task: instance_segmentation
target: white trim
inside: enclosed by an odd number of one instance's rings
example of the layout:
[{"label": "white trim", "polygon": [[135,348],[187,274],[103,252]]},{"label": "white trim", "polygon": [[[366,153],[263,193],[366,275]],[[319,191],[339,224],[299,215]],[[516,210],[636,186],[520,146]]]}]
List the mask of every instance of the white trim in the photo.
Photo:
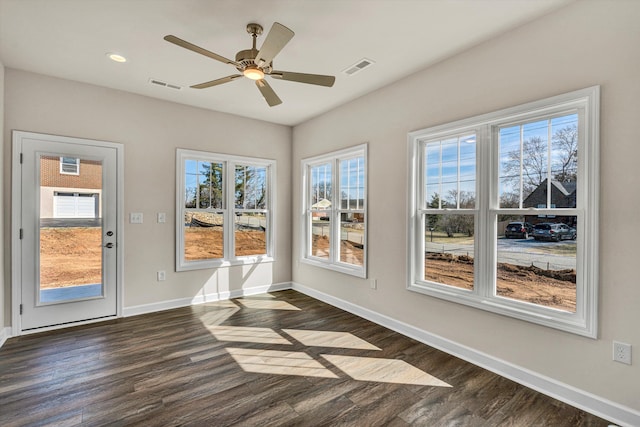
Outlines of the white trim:
[{"label": "white trim", "polygon": [[[598,299],[598,255],[599,127],[599,85],[588,88],[466,119],[408,133],[408,234],[407,290],[416,292],[595,339],[598,333],[597,315]],[[477,190],[476,203],[475,274],[474,287],[471,291],[428,281],[423,278],[424,264],[424,240],[422,218],[426,211],[436,214],[465,212],[461,210],[432,209],[425,210],[423,192],[424,159],[423,146],[426,142],[457,136],[471,132],[476,133],[476,186]],[[576,261],[577,280],[575,313],[495,295],[496,261],[495,216],[513,213],[532,214],[538,213],[560,215],[571,215],[579,217],[579,228]],[[498,178],[497,128],[557,117],[565,114],[579,114],[580,136],[578,155],[578,204],[576,208],[514,209],[500,209],[497,204],[498,196],[496,189]]]},{"label": "white trim", "polygon": [[[175,266],[177,272],[193,270],[270,262],[275,261],[275,237],[276,233],[275,208],[277,204],[277,164],[276,160],[271,159],[239,156],[177,148],[176,153],[176,230]],[[219,162],[223,164],[223,207],[219,209],[209,209],[208,212],[217,212],[222,213],[224,219],[223,234],[223,248],[224,258],[189,261],[184,260],[184,212],[185,164],[185,160],[199,160]],[[264,167],[266,171],[267,191],[267,205],[266,209],[255,210],[266,214],[266,255],[235,256],[234,224],[235,214],[234,202],[235,196],[235,165]]]},{"label": "white trim", "polygon": [[215,292],[197,296],[190,298],[185,298],[162,301],[154,303],[125,307],[123,317],[127,317],[167,310],[219,301],[277,291],[291,289],[291,284],[287,282],[282,283],[267,285],[222,292]]},{"label": "white trim", "polygon": [[5,328],[0,328],[0,349],[6,341],[8,339],[12,337],[12,328],[10,327],[3,327]]},{"label": "white trim", "polygon": [[291,289],[361,317],[425,344],[438,349],[511,380],[575,407],[623,426],[640,426],[640,412],[564,383],[474,349],[379,313],[295,282],[291,282]]},{"label": "white trim", "polygon": [[[20,241],[19,235],[21,226],[22,187],[21,168],[15,165],[20,165],[21,151],[21,142],[24,138],[74,144],[78,144],[116,149],[116,185],[117,189],[116,200],[116,246],[118,250],[116,254],[116,314],[113,318],[122,316],[124,285],[124,145],[120,143],[30,132],[14,130],[12,134],[12,179],[11,184],[12,188],[11,201],[11,258],[12,276],[11,280],[12,300],[11,308],[12,328],[12,336],[18,336],[27,332],[22,330],[21,319],[19,311],[22,297],[20,258],[21,254]],[[54,329],[58,329],[69,325],[61,325],[48,328],[39,328],[31,332],[37,332]],[[101,318],[93,321],[74,322],[73,325],[89,323],[106,320]]]},{"label": "white trim", "polygon": [[[367,240],[368,238],[369,220],[367,212],[368,198],[368,166],[369,162],[368,155],[368,142],[358,145],[319,155],[301,159],[301,196],[300,229],[303,243],[300,247],[300,262],[310,265],[366,279],[368,270]],[[331,164],[331,183],[332,187],[331,208],[326,211],[331,216],[330,229],[330,251],[329,260],[310,255],[312,229],[311,198],[309,168],[327,163]],[[337,257],[340,248],[341,238],[341,214],[346,212],[363,214],[365,219],[363,234],[363,265],[361,266],[340,261]],[[341,209],[340,188],[340,162],[360,157],[364,158],[363,182],[364,186],[363,203],[361,209]]]}]

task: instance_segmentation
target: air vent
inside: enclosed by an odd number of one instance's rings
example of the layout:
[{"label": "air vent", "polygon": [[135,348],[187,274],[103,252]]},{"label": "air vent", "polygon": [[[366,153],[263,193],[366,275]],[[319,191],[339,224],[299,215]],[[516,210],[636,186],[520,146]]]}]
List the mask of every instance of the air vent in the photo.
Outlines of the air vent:
[{"label": "air vent", "polygon": [[181,86],[169,83],[156,79],[151,78],[149,81],[150,84],[168,88],[176,90],[181,90],[182,88]]},{"label": "air vent", "polygon": [[374,64],[374,61],[364,58],[357,62],[353,65],[344,70],[343,71],[344,74],[351,76]]}]

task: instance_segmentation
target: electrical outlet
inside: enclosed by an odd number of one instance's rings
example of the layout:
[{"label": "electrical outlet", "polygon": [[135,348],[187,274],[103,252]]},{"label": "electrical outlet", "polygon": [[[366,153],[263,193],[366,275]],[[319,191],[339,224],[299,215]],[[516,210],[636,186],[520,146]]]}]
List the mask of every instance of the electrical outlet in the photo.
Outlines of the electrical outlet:
[{"label": "electrical outlet", "polygon": [[166,279],[166,275],[165,271],[157,271],[157,281],[165,281]]},{"label": "electrical outlet", "polygon": [[622,363],[626,364],[631,365],[631,346],[630,344],[614,341],[613,342],[613,360]]},{"label": "electrical outlet", "polygon": [[130,223],[133,224],[139,224],[143,223],[143,214],[141,213],[130,213]]}]

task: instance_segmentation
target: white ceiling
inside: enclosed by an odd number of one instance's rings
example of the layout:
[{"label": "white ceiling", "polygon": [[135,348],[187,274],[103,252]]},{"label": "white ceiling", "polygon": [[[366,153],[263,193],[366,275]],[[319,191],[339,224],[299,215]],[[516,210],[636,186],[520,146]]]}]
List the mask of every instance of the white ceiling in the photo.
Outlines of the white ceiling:
[{"label": "white ceiling", "polygon": [[[295,125],[374,90],[392,83],[428,66],[567,4],[568,0],[0,0],[0,61],[7,67],[103,86],[180,103],[286,125]],[[207,89],[192,89],[188,86],[237,73],[235,68],[176,46],[163,40],[164,35],[171,34],[228,58],[235,59],[235,52],[251,48],[251,38],[244,28],[252,21],[265,27],[265,33],[258,41],[258,49],[272,23],[276,21],[292,29],[296,35],[274,60],[274,68],[287,71],[336,75],[335,86],[329,88],[267,78],[284,103],[270,108],[252,81],[243,79]],[[345,75],[343,71],[363,58],[374,60],[374,65],[352,76]],[[179,91],[150,85],[150,77],[181,86]],[[128,62],[120,65],[106,58],[106,52],[116,52],[128,57]]]}]

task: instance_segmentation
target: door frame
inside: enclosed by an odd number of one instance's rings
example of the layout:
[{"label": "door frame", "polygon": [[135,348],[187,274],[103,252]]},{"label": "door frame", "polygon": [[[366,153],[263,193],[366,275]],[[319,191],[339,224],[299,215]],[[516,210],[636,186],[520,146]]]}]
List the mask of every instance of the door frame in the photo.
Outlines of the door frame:
[{"label": "door frame", "polygon": [[[12,320],[12,336],[34,333],[97,322],[122,317],[123,308],[124,270],[123,272],[124,251],[124,145],[120,143],[80,138],[12,130],[12,161],[11,198],[11,280],[12,302],[11,306]],[[22,330],[20,307],[22,296],[22,279],[21,268],[22,260],[20,236],[22,213],[21,143],[23,139],[33,139],[51,142],[58,142],[116,149],[116,223],[118,231],[116,235],[116,308],[116,315],[111,317],[75,322],[71,324],[51,326],[26,331]]]}]

